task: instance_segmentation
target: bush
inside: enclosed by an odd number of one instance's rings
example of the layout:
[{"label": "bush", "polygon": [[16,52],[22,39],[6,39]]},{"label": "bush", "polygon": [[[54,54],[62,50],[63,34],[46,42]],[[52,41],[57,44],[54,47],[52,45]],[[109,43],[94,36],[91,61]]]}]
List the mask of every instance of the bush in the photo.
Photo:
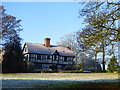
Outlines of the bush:
[{"label": "bush", "polygon": [[90,71],[77,70],[65,70],[63,71],[59,71],[59,73],[90,73]]},{"label": "bush", "polygon": [[57,73],[59,71],[39,71],[42,73]]}]

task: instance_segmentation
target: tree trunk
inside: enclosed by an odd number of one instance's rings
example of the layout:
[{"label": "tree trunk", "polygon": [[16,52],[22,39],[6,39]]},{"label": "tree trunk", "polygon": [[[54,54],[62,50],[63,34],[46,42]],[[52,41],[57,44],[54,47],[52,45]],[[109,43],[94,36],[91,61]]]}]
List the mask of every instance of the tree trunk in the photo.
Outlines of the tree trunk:
[{"label": "tree trunk", "polygon": [[114,46],[114,44],[112,44],[112,54],[115,59],[115,57]]},{"label": "tree trunk", "polygon": [[[120,66],[120,17],[118,20],[118,62]],[[119,69],[119,74],[120,72],[120,67]]]},{"label": "tree trunk", "polygon": [[102,60],[103,68],[103,72],[105,72],[105,51],[104,40],[102,40],[102,50],[103,56]]},{"label": "tree trunk", "polygon": [[95,61],[94,67],[96,73],[96,67],[97,55],[97,50],[95,53],[95,58],[94,63]]},{"label": "tree trunk", "polygon": [[81,65],[82,63],[81,68],[83,71],[84,67],[84,59],[83,57],[82,61]]},{"label": "tree trunk", "polygon": [[95,54],[95,58],[94,62],[98,61],[97,60],[97,51]]}]

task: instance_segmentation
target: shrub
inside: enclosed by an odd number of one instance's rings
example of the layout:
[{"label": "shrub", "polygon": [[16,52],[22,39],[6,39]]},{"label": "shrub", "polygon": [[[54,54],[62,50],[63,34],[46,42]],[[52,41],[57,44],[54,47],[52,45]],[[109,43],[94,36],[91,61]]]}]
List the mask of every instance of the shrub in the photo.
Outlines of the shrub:
[{"label": "shrub", "polygon": [[65,70],[63,71],[59,71],[59,73],[90,73],[90,71],[77,70]]}]

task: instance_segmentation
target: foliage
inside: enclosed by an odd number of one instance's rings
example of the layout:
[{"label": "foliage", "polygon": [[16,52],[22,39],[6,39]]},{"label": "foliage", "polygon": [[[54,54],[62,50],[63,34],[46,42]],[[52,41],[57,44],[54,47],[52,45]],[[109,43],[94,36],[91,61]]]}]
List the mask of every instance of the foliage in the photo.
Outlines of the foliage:
[{"label": "foliage", "polygon": [[13,43],[6,43],[4,49],[4,53],[3,57],[2,68],[3,70],[1,71],[6,72],[23,72],[25,69],[25,62],[22,61],[23,59],[21,48],[20,43],[17,41],[13,41]]},{"label": "foliage", "polygon": [[9,15],[5,13],[5,10],[3,6],[0,6],[0,10],[2,14],[2,17],[0,17],[0,22],[2,22],[2,30],[1,28],[2,32],[0,34],[0,39],[2,39],[2,43],[1,44],[3,48],[4,55],[3,56],[2,66],[3,66],[2,68],[3,72],[24,72],[25,69],[26,71],[26,64],[23,60],[23,58],[21,46],[21,40],[22,40],[19,35],[19,33],[22,29],[21,28],[20,21],[22,20],[16,20],[16,17]]},{"label": "foliage", "polygon": [[19,33],[22,29],[20,24],[21,20],[16,20],[16,17],[6,14],[5,11],[6,11],[3,6],[0,6],[0,11],[2,12],[0,12],[2,16],[1,18],[0,16],[0,23],[2,26],[0,34],[0,39],[2,39],[1,45],[2,44],[3,45],[8,42],[11,42],[14,37],[17,38],[19,38],[20,40]]},{"label": "foliage", "polygon": [[[82,69],[85,71],[100,72],[101,72],[102,68],[101,70],[101,66],[100,63],[96,61],[96,63],[92,58],[88,57],[87,57],[84,62],[84,65]],[[82,64],[81,62],[80,66],[80,68]]]},{"label": "foliage", "polygon": [[33,71],[34,68],[35,70],[34,66],[35,65],[31,62],[27,62],[27,71],[29,72]]},{"label": "foliage", "polygon": [[56,43],[61,46],[70,47],[70,49],[74,51],[75,52],[75,56],[74,63],[77,67],[78,63],[78,61],[79,55],[78,57],[79,52],[78,45],[76,38],[76,33],[75,32],[67,34],[60,38],[60,40]]},{"label": "foliage", "polygon": [[119,30],[120,29],[115,26],[115,22],[119,19],[119,14],[120,6],[119,8],[120,3],[119,2],[115,3],[111,2],[113,3],[107,2],[87,2],[83,3],[84,5],[85,6],[81,9],[79,13],[80,17],[86,16],[84,18],[84,24],[86,24],[85,28],[83,28],[83,30],[78,33],[78,40],[82,38],[82,42],[84,43],[83,46],[87,47],[93,51],[95,52],[95,60],[96,62],[97,54],[100,52],[104,53],[103,54],[102,65],[103,63],[103,71],[105,71],[105,56],[106,50],[105,52],[105,47],[110,45],[114,42],[118,41],[119,33],[120,35]]},{"label": "foliage", "polygon": [[75,35],[77,34],[73,33],[68,33],[70,34],[67,34],[60,38],[60,39],[57,43],[58,45],[63,46],[70,47],[72,51],[73,50],[76,51],[77,49],[76,36]]},{"label": "foliage", "polygon": [[[78,32],[72,34],[68,34],[61,38],[61,40],[57,43],[62,46],[67,46],[68,48],[69,44],[72,48],[73,46],[73,51],[74,51],[76,55],[75,59],[74,64],[73,66],[68,66],[63,69],[66,70],[75,70],[82,69],[89,70],[93,70],[94,69],[90,69],[95,66],[95,65],[99,67],[100,68],[95,67],[97,68],[96,71],[101,70],[101,67],[99,63],[93,63],[98,61],[97,60],[97,59],[93,61],[93,56],[95,52],[91,50],[89,46],[85,44],[87,43],[84,42],[84,38],[81,38],[79,34],[82,34]],[[93,62],[88,64],[88,61],[91,62]],[[73,36],[74,34],[74,38],[73,40]]]},{"label": "foliage", "polygon": [[71,65],[67,65],[62,69],[65,70],[79,70],[81,68],[75,64]]},{"label": "foliage", "polygon": [[108,70],[111,72],[118,71],[119,67],[119,65],[117,61],[117,58],[113,57],[110,59],[110,61],[108,65]]},{"label": "foliage", "polygon": [[[85,71],[81,70],[66,70],[62,71],[59,71],[59,73],[83,73]],[[88,70],[88,72],[89,72],[89,71]],[[87,73],[87,72],[86,71],[86,73]]]}]

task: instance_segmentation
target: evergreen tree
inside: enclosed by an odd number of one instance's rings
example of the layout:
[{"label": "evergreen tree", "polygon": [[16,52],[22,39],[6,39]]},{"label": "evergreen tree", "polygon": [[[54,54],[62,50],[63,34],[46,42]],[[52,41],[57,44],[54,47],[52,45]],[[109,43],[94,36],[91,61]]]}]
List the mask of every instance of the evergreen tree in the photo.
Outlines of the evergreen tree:
[{"label": "evergreen tree", "polygon": [[110,61],[108,65],[108,70],[111,72],[118,71],[119,66],[117,60],[117,58],[113,57],[110,59]]},{"label": "evergreen tree", "polygon": [[2,26],[0,34],[0,39],[2,39],[2,41],[1,46],[2,44],[4,54],[3,55],[2,68],[2,72],[23,72],[25,69],[26,71],[25,66],[25,61],[24,63],[23,58],[21,44],[21,40],[22,40],[19,35],[19,33],[22,29],[21,28],[20,21],[22,20],[17,20],[16,17],[9,15],[5,13],[5,10],[3,6],[0,6],[0,13],[2,13],[2,17],[0,17],[0,22],[2,22]]},{"label": "evergreen tree", "polygon": [[11,42],[5,44],[3,49],[4,51],[3,60],[2,65],[3,63],[2,70],[4,72],[24,72],[25,70],[25,62],[23,62],[23,57],[21,47],[20,41],[18,39],[17,41],[15,37],[14,40]]}]

